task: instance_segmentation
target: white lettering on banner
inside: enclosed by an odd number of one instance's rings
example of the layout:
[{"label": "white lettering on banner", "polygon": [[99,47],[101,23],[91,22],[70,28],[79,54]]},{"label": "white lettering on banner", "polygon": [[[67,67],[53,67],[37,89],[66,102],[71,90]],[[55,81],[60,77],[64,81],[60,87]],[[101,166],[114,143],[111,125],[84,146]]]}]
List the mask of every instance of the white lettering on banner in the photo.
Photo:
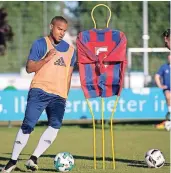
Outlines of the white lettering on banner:
[{"label": "white lettering on banner", "polygon": [[154,107],[154,111],[157,112],[159,107],[158,100],[157,101],[158,97],[159,96],[155,96]]},{"label": "white lettering on banner", "polygon": [[17,113],[25,113],[26,106],[27,102],[27,99],[23,96],[19,97],[14,97],[14,112]]},{"label": "white lettering on banner", "polygon": [[19,112],[19,102],[18,97],[15,97],[14,100],[14,112],[17,113]]},{"label": "white lettering on banner", "polygon": [[[145,100],[132,100],[125,100],[122,96],[118,102],[117,111],[124,113],[131,112],[140,112],[147,111],[148,107],[151,106],[154,112],[161,111],[163,112],[166,111],[166,101],[161,99],[158,95],[153,96],[155,97]],[[89,114],[89,108],[87,104],[86,100],[83,100],[80,99],[76,100],[68,100],[66,104],[66,108],[65,113],[75,113],[80,112],[84,113],[88,112]],[[28,99],[24,96],[18,96],[20,97],[15,96],[13,101],[14,105],[14,113],[24,113],[26,108],[27,100]],[[100,113],[101,111],[101,103],[100,99],[96,100],[89,100],[91,107],[94,113]],[[104,106],[104,110],[105,110],[108,112],[112,112],[115,101],[116,100],[105,100]],[[2,98],[0,97],[0,113],[5,113],[5,110],[3,105],[1,102],[2,102]],[[148,100],[152,102],[148,102]],[[149,105],[148,103],[150,103],[150,105]]]},{"label": "white lettering on banner", "polygon": [[[92,110],[94,110],[95,112],[99,112],[99,102],[95,100],[91,101],[90,100],[90,104],[92,108]],[[105,108],[104,106],[104,110],[105,112]]]},{"label": "white lettering on banner", "polygon": [[71,109],[72,103],[69,101],[66,102],[66,107],[65,112],[68,113],[72,112],[72,107]]},{"label": "white lettering on banner", "polygon": [[127,103],[127,107],[130,112],[135,112],[137,109],[137,102],[135,100],[131,100]]},{"label": "white lettering on banner", "polygon": [[24,113],[25,111],[26,106],[27,102],[27,101],[24,96],[21,96],[21,112]]},{"label": "white lettering on banner", "polygon": [[[71,102],[72,101],[67,101],[66,108],[65,112],[68,113],[73,112],[71,111],[76,112],[80,111],[85,112],[89,110],[88,107],[87,102],[85,101],[78,100]],[[94,100],[89,102],[91,103],[90,104],[93,110],[93,111],[98,112],[99,112],[99,105],[98,101]]]},{"label": "white lettering on banner", "polygon": [[116,101],[112,100],[108,102],[107,105],[107,110],[110,112],[112,112],[114,106],[114,102]]},{"label": "white lettering on banner", "polygon": [[139,100],[139,111],[143,112],[141,111],[143,111],[143,106],[146,102],[146,100]]},{"label": "white lettering on banner", "polygon": [[[0,104],[0,113],[3,112],[3,104]],[[0,96],[0,101],[2,99]]]},{"label": "white lettering on banner", "polygon": [[[134,100],[130,100],[127,102],[123,99],[122,98],[119,100],[118,107],[121,113],[122,112],[127,112],[125,111],[133,112],[140,111],[142,112],[144,108],[144,106],[146,102],[146,100],[137,100],[139,101]],[[73,112],[77,112],[79,111],[84,112],[89,111],[89,109],[86,101],[77,100],[75,101],[67,101],[66,110],[65,112],[68,113]],[[96,100],[92,100],[94,101],[90,101],[91,109],[92,107],[93,112],[100,112],[101,106],[101,102]],[[104,110],[104,112],[106,107],[108,112],[112,112],[115,101],[116,100],[111,100],[107,102],[105,102]]]},{"label": "white lettering on banner", "polygon": [[161,111],[165,111],[164,110],[166,104],[166,100],[161,100]]},{"label": "white lettering on banner", "polygon": [[166,100],[158,100],[158,95],[157,95],[153,98],[155,98],[154,103],[154,110],[155,112],[162,111],[163,112],[164,111],[167,104],[166,105]]},{"label": "white lettering on banner", "polygon": [[124,106],[125,100],[124,101],[121,97],[119,101],[120,102],[118,102],[120,107],[120,111],[123,112],[125,112],[126,111],[123,106]]},{"label": "white lettering on banner", "polygon": [[[73,111],[76,112],[79,110],[79,105],[81,105],[81,101],[79,100],[75,101],[73,103]],[[80,107],[81,109],[81,106]]]},{"label": "white lettering on banner", "polygon": [[87,111],[87,103],[88,102],[84,101],[82,103],[82,111],[85,112]]},{"label": "white lettering on banner", "polygon": [[[138,108],[139,111],[143,111],[143,107],[146,102],[146,100],[136,100],[138,101],[134,100],[131,100],[126,103],[125,104],[125,100],[124,100],[121,98],[120,97],[119,104],[120,105],[118,105],[120,109],[121,112],[127,112],[125,111],[133,112],[137,111]],[[126,109],[127,107],[127,111]]]}]

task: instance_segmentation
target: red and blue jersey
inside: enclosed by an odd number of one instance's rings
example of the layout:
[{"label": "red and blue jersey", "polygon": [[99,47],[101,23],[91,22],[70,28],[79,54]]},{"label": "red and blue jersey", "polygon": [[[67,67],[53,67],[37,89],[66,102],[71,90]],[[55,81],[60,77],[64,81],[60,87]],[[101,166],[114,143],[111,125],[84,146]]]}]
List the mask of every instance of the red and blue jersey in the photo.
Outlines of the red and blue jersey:
[{"label": "red and blue jersey", "polygon": [[93,29],[79,33],[77,40],[78,56],[78,60],[79,68],[81,83],[84,94],[86,98],[98,97],[99,96],[103,97],[107,97],[115,95],[119,95],[121,91],[124,71],[126,66],[126,45],[127,41],[125,36],[123,32],[116,30],[112,30],[108,28],[101,30]]}]

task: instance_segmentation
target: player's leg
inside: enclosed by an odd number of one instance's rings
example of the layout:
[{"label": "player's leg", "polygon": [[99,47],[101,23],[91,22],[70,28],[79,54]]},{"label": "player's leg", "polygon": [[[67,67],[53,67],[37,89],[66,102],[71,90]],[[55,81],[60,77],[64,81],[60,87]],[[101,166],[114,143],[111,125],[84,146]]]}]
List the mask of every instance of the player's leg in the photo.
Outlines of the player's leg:
[{"label": "player's leg", "polygon": [[33,130],[41,114],[48,104],[46,100],[42,100],[43,96],[43,92],[42,94],[41,91],[37,91],[36,89],[32,89],[28,94],[27,104],[25,113],[25,117],[22,124],[21,128],[19,130],[15,140],[12,153],[12,157],[11,158],[3,170],[3,172],[11,172],[15,167],[19,156],[21,152],[26,145],[29,138],[30,134]]},{"label": "player's leg", "polygon": [[171,91],[169,90],[167,90],[163,93],[165,93],[165,96],[168,108],[168,111],[166,115],[166,119],[169,120],[170,120],[171,106]]},{"label": "player's leg", "polygon": [[27,163],[30,167],[30,169],[33,168],[32,170],[34,170],[34,166],[37,165],[37,160],[50,146],[54,141],[60,128],[62,124],[63,116],[64,116],[65,106],[66,100],[60,97],[60,96],[56,96],[51,98],[51,102],[49,104],[46,109],[46,111],[48,118],[48,127],[44,132],[41,137],[37,146],[34,152],[30,158],[27,162]]},{"label": "player's leg", "polygon": [[168,111],[165,116],[166,119],[165,121],[161,122],[161,123],[156,125],[156,128],[159,129],[165,129],[165,123],[167,119],[168,120],[170,120],[171,108],[171,99],[170,101],[171,97],[171,93],[170,90],[164,90],[164,93],[166,101],[168,107]]}]

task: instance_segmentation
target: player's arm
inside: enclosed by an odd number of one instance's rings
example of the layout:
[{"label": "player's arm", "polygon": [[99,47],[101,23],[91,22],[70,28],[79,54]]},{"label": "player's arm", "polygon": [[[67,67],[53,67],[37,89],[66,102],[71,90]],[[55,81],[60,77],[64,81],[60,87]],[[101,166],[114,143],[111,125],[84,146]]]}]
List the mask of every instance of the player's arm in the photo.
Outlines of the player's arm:
[{"label": "player's arm", "polygon": [[[44,64],[45,64],[50,60],[51,60],[56,53],[56,50],[55,49],[51,49],[45,56],[44,55],[41,49],[41,46],[40,46],[38,41],[35,41],[32,46],[30,50],[30,55],[29,53],[28,59],[26,65],[26,69],[27,73],[37,72],[37,71],[41,69]],[[43,55],[45,57],[42,60]]]},{"label": "player's arm", "polygon": [[70,68],[69,67],[68,81],[68,85],[67,83],[68,87],[68,90],[67,95],[69,92],[71,84],[71,80],[74,67],[76,60],[76,52],[74,51],[71,61]]},{"label": "player's arm", "polygon": [[42,60],[41,60],[37,62],[38,61],[29,60],[27,61],[26,68],[27,73],[30,73],[38,71],[46,62],[43,58]]},{"label": "player's arm", "polygon": [[162,89],[167,89],[167,86],[163,85],[161,82],[161,78],[160,74],[156,74],[155,77],[155,81],[157,86]]},{"label": "player's arm", "polygon": [[38,61],[30,60],[27,61],[26,68],[27,73],[37,72],[37,71],[41,69],[43,65],[47,63],[48,61],[52,59],[55,54],[56,56],[56,51],[55,49],[51,49],[46,55],[45,58],[42,59]]}]

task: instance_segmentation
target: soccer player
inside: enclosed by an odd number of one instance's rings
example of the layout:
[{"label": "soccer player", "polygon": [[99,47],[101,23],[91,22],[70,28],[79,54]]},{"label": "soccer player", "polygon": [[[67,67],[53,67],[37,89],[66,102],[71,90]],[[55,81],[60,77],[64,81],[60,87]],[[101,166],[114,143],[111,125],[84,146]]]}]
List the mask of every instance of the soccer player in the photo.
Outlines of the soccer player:
[{"label": "soccer player", "polygon": [[61,16],[56,16],[51,20],[50,27],[50,33],[47,37],[43,37],[35,41],[32,45],[26,66],[26,71],[29,73],[36,72],[31,83],[30,90],[29,90],[25,115],[22,125],[16,137],[11,158],[2,171],[8,173],[15,169],[17,162],[19,156],[21,152],[26,145],[29,138],[30,134],[33,130],[40,116],[44,110],[46,110],[48,121],[48,127],[42,135],[36,148],[33,153],[29,159],[25,164],[26,168],[33,171],[38,169],[37,160],[50,146],[54,141],[61,126],[64,114],[67,96],[69,91],[71,79],[72,74],[74,65],[76,60],[76,56],[74,48],[64,41],[63,38],[68,27],[67,20]]},{"label": "soccer player", "polygon": [[166,29],[168,30],[164,31],[164,33],[162,34],[164,38],[165,45],[170,51],[171,46],[170,48],[170,40],[171,42],[170,37],[171,37],[170,34],[170,29]]},{"label": "soccer player", "polygon": [[[171,96],[170,79],[170,70],[171,66],[170,65],[171,59],[171,55],[169,55],[168,58],[168,62],[160,67],[156,75],[155,76],[155,81],[158,87],[162,89],[163,89],[163,90],[166,100],[168,107],[168,111],[166,115],[166,119],[169,120],[170,120],[171,106]],[[163,34],[165,45],[169,50],[170,48],[170,29],[167,29]],[[156,125],[156,128],[160,129],[164,129],[165,127],[165,121],[164,121],[161,123]],[[163,82],[162,84],[161,80],[162,78]]]}]

